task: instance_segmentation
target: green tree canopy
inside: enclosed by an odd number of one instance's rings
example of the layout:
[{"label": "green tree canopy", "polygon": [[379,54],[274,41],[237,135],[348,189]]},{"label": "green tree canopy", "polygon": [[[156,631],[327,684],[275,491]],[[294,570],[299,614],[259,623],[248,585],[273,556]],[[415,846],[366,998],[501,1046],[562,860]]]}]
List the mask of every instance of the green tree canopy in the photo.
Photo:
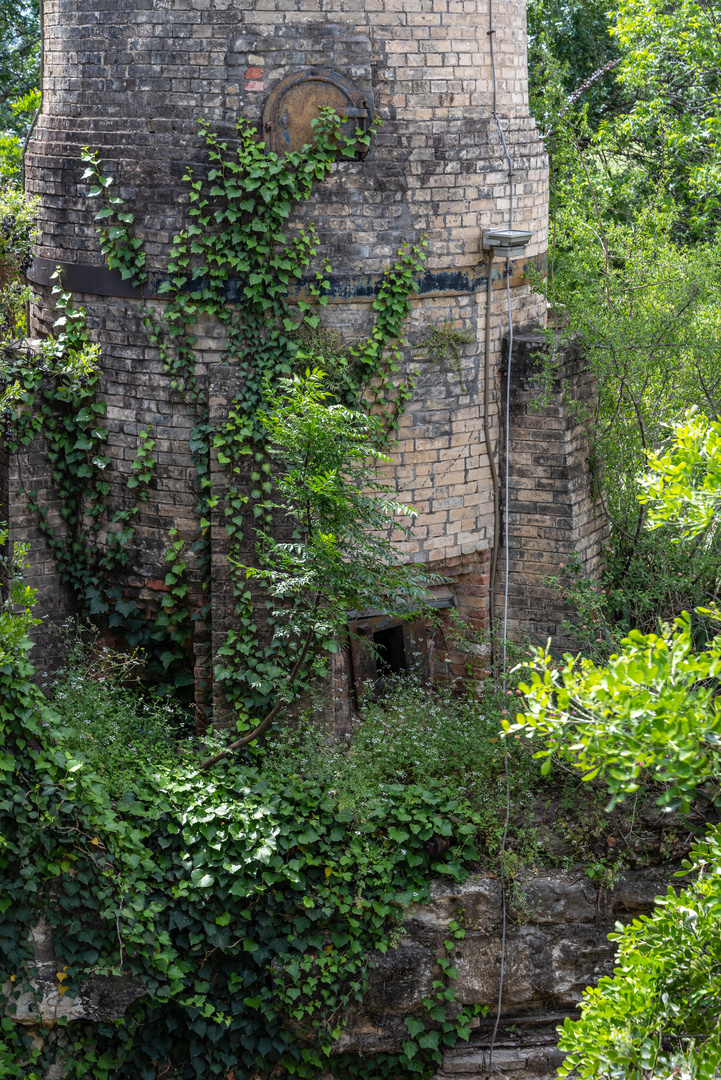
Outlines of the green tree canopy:
[{"label": "green tree canopy", "polygon": [[0,0],[0,128],[16,134],[24,132],[29,121],[32,103],[27,101],[14,109],[13,104],[39,88],[40,55],[41,51],[40,37],[39,0]]}]

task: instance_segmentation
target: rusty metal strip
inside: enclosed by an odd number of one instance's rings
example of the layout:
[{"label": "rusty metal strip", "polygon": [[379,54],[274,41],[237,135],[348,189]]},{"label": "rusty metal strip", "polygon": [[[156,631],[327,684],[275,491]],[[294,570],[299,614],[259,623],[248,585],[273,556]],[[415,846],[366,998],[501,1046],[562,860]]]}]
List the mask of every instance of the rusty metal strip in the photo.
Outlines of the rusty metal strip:
[{"label": "rusty metal strip", "polygon": [[[51,279],[58,265],[62,272],[62,286],[69,291],[89,295],[140,299],[144,294],[121,277],[120,271],[105,267],[36,257],[25,275],[30,282],[43,286],[54,284]],[[427,297],[460,295],[487,290],[487,263],[452,269],[427,270],[417,278],[416,295]],[[372,302],[380,289],[384,274],[331,274],[327,276],[330,286],[326,293],[331,303]],[[547,274],[548,257],[546,252],[534,257],[514,260],[510,263],[510,283],[512,287],[525,283],[531,265],[542,278]],[[313,273],[289,289],[289,299],[311,300],[310,286],[317,283]],[[170,279],[168,274],[150,274],[145,299],[168,299],[167,295],[159,292],[161,285]],[[243,298],[243,281],[234,277],[226,282],[224,296],[231,303],[241,303]],[[506,262],[498,260],[493,266],[492,289],[500,289],[506,286]],[[203,290],[204,284],[202,279],[187,291]]]}]

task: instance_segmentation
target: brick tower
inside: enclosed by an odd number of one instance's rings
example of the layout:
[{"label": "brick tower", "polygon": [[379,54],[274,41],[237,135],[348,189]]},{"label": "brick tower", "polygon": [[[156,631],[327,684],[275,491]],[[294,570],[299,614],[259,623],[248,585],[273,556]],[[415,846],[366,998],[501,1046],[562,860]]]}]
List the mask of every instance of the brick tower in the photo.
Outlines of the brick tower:
[{"label": "brick tower", "polygon": [[[393,466],[399,495],[419,510],[415,542],[407,546],[408,557],[446,571],[453,584],[437,601],[457,604],[478,626],[488,622],[488,575],[494,536],[494,496],[487,444],[497,453],[507,275],[516,331],[537,328],[545,319],[544,306],[523,277],[529,260],[544,273],[547,248],[547,161],[528,107],[524,0],[497,1],[491,28],[488,0],[120,0],[45,0],[43,109],[26,156],[26,190],[40,197],[40,240],[29,276],[35,287],[31,332],[45,334],[54,317],[48,278],[57,265],[87,311],[93,338],[101,344],[113,492],[121,497],[142,425],[153,424],[158,462],[154,503],[141,513],[129,582],[148,599],[160,582],[168,528],[174,524],[189,542],[196,532],[188,439],[192,419],[174,396],[141,322],[138,294],[104,265],[93,223],[94,206],[82,181],[81,147],[95,148],[133,210],[152,271],[164,272],[173,234],[183,225],[187,207],[186,166],[206,160],[197,122],[201,117],[222,134],[232,134],[238,114],[262,126],[268,141],[303,140],[319,80],[341,112],[348,102],[361,123],[373,113],[383,120],[364,159],[341,161],[296,214],[296,223],[315,221],[322,254],[332,261],[331,301],[323,320],[346,336],[362,333],[381,274],[403,243],[428,236],[428,260],[413,303],[408,336],[411,345],[421,346],[431,326],[452,325],[470,334],[459,365],[430,362],[422,349],[407,350],[407,363],[417,371],[416,390],[401,423]],[[522,258],[494,260],[490,301],[489,385],[484,396],[488,267],[482,230],[508,227],[511,199],[509,156],[513,172],[513,227],[533,234]],[[207,388],[211,415],[221,415],[231,369],[224,365],[217,327],[209,322],[198,327],[199,377]],[[212,532],[212,637],[219,642],[231,622],[222,528]],[[32,538],[43,589],[56,589],[56,611],[72,609],[72,598],[62,595],[39,536]],[[36,458],[34,481],[52,499],[47,472]],[[491,40],[495,47],[495,87],[491,62]]]}]

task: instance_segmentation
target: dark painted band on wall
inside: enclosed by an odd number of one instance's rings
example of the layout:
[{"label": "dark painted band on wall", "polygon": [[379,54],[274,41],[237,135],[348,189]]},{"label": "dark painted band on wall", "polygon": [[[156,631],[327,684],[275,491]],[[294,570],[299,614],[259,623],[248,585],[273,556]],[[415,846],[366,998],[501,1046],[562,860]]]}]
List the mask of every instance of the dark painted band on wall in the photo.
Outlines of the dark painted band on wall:
[{"label": "dark painted band on wall", "polygon": [[[169,280],[169,274],[149,274],[149,282],[143,293],[122,277],[120,271],[98,266],[50,260],[36,256],[27,272],[27,279],[35,284],[46,286],[57,283],[51,280],[58,266],[62,269],[62,288],[72,292],[92,295],[125,298],[168,299],[168,295],[159,293],[161,285]],[[457,295],[487,290],[487,262],[477,264],[456,269],[427,270],[417,277],[416,295]],[[379,291],[384,274],[355,274],[343,275],[330,273],[327,277],[330,287],[326,292],[330,302],[372,301]],[[524,283],[532,266],[542,277],[546,277],[548,260],[546,252],[536,256],[509,261],[511,287]],[[290,298],[311,300],[310,286],[317,283],[313,273],[289,289]],[[243,281],[234,277],[226,282],[224,294],[229,303],[237,303],[243,300]],[[505,288],[507,276],[505,260],[496,260],[493,265],[492,289]],[[206,284],[200,278],[193,289],[189,285],[186,292],[202,291]]]}]

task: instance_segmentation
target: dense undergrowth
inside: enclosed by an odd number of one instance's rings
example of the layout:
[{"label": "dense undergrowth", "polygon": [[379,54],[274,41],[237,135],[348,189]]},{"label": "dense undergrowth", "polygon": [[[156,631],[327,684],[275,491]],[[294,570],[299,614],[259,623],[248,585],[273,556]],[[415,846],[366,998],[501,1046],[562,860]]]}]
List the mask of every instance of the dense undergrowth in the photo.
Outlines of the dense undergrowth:
[{"label": "dense undergrowth", "polygon": [[97,632],[85,631],[85,636],[92,641],[92,648],[84,643],[77,627],[70,623],[66,664],[49,680],[45,676],[46,692],[59,722],[58,737],[64,749],[83,760],[98,774],[111,797],[118,797],[143,785],[163,770],[171,770],[181,762],[192,733],[188,712],[173,699],[142,691],[140,681],[142,665],[135,655],[123,656],[99,644]]},{"label": "dense undergrowth", "polygon": [[[608,813],[605,784],[583,783],[573,770],[555,758],[547,775],[542,774],[534,745],[520,736],[503,739],[502,724],[513,717],[519,704],[516,682],[522,672],[512,672],[503,686],[489,678],[480,698],[477,692],[446,685],[431,687],[409,674],[389,681],[382,699],[367,703],[350,736],[338,739],[316,717],[312,706],[296,720],[282,714],[266,739],[248,749],[235,762],[275,790],[297,783],[318,786],[341,812],[363,813],[368,804],[385,798],[388,790],[434,790],[457,805],[459,812],[473,822],[475,855],[466,865],[497,869],[506,812],[505,767],[509,772],[509,830],[505,848],[505,869],[511,872],[545,866],[587,865],[589,874],[609,881],[626,867],[647,865],[686,853],[680,835],[699,832],[695,821],[666,816],[663,830],[647,829],[645,818],[659,818],[655,805],[664,784],[648,782],[633,804],[621,804]],[[137,680],[126,678],[129,665],[124,658],[107,650],[86,652],[76,645],[68,663],[48,692],[59,721],[58,738],[63,748],[87,763],[114,800],[154,788],[164,778],[177,778],[191,772],[215,745],[213,734],[198,739],[183,713],[145,691]]]},{"label": "dense undergrowth", "polygon": [[[139,998],[117,1023],[40,1029],[42,1047],[8,1019],[4,1034],[14,1077],[41,1078],[53,1062],[65,1059],[68,1075],[82,1077],[226,1076],[230,1069],[237,1078],[283,1065],[292,1075],[317,1076],[351,1004],[362,997],[374,949],[384,952],[394,943],[405,904],[426,896],[431,873],[459,879],[476,852],[474,812],[451,799],[440,784],[380,784],[355,806],[347,806],[318,780],[296,774],[265,779],[258,761],[238,759],[210,778],[191,761],[168,764],[166,747],[146,742],[143,761],[132,745],[146,710],[143,695],[86,679],[99,704],[97,726],[88,723],[88,713],[67,704],[73,673],[53,689],[60,716],[30,679],[32,670],[21,653],[6,658],[2,671],[3,770],[8,778],[0,808],[3,842],[0,858],[0,981],[10,1011],[17,995],[34,991],[27,928],[44,917],[53,928],[60,991],[72,995],[88,975],[124,975],[140,980]],[[444,1003],[452,996],[450,963],[441,955],[436,989],[419,1016],[409,1017],[409,1036],[402,1054],[374,1065],[377,1074],[411,1075],[432,1069],[443,1045],[468,1035],[470,1015],[462,1010],[447,1020]],[[95,766],[101,766],[106,743],[113,774],[104,780],[73,748],[90,734]],[[131,785],[117,797],[118,775]],[[431,842],[440,836],[446,841],[442,855]]]},{"label": "dense undergrowth", "polygon": [[[607,889],[632,858],[643,824],[643,805],[659,796],[651,787],[631,806],[604,815],[605,790],[591,782],[579,798],[579,778],[560,761],[542,776],[530,742],[508,738],[511,826],[505,854],[498,849],[505,810],[505,763],[499,729],[516,691],[489,688],[482,700],[401,680],[389,687],[385,699],[371,704],[348,747],[334,745],[310,718],[272,733],[265,744],[235,757],[209,775],[197,766],[208,747],[174,728],[175,720],[133,680],[132,664],[107,652],[74,653],[46,696],[32,681],[23,638],[8,641],[0,670],[3,790],[0,806],[0,983],[10,1011],[17,994],[36,993],[27,929],[44,917],[53,929],[59,989],[71,997],[90,975],[122,975],[138,982],[138,996],[117,1022],[40,1025],[41,1044],[8,1018],[4,1023],[5,1076],[41,1080],[54,1062],[64,1061],[69,1076],[106,1080],[268,1075],[318,1076],[368,982],[374,957],[397,944],[406,904],[427,899],[432,877],[462,881],[470,869],[498,871],[500,858],[509,881],[523,869],[580,864]],[[334,1077],[431,1076],[447,1047],[468,1036],[475,1007],[460,1010],[454,1001],[450,941],[439,955],[433,994],[405,1019],[409,1034],[400,1053],[364,1058],[333,1054]],[[538,825],[550,808],[553,830]],[[6,613],[7,629],[22,617]],[[653,851],[635,862],[655,861]]]}]

